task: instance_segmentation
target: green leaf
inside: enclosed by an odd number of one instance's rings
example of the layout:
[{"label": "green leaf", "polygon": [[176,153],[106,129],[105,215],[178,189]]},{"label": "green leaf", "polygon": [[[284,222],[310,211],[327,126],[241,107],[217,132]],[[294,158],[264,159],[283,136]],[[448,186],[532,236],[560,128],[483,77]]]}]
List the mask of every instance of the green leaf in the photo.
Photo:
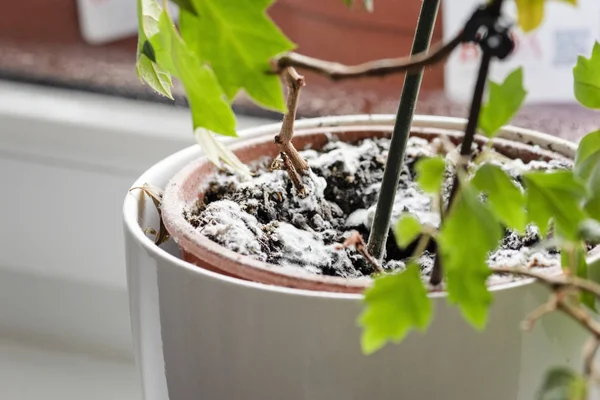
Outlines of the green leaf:
[{"label": "green leaf", "polygon": [[536,400],[586,400],[588,391],[587,387],[587,383],[584,377],[570,369],[562,367],[549,370],[544,379],[542,386],[537,395]]},{"label": "green leaf", "polygon": [[221,160],[231,167],[241,175],[250,176],[250,171],[248,167],[239,160],[229,148],[215,138],[213,133],[203,128],[197,128],[194,133],[195,139],[211,162],[218,166]]},{"label": "green leaf", "polygon": [[416,163],[415,168],[417,175],[417,182],[423,191],[431,193],[439,193],[441,190],[445,172],[445,160],[440,157],[434,157],[430,158],[425,158],[420,160]]},{"label": "green leaf", "polygon": [[493,137],[498,131],[502,127],[510,122],[522,105],[527,93],[523,86],[523,68],[518,68],[510,73],[501,84],[489,81],[489,97],[487,102],[483,107],[480,115],[479,126],[487,137]]},{"label": "green leaf", "polygon": [[283,112],[286,110],[280,78],[271,72],[271,60],[276,56],[294,48],[294,44],[288,40],[266,14],[266,9],[274,0],[193,0],[193,4],[200,17],[196,17],[189,13],[181,13],[180,24],[183,36],[200,58],[211,66],[228,98],[232,99],[242,88],[261,106]]},{"label": "green leaf", "polygon": [[479,200],[477,194],[473,188],[461,183],[462,188],[445,220],[438,238],[438,246],[446,276],[449,301],[459,306],[463,315],[474,327],[481,329],[485,326],[492,297],[487,288],[486,281],[491,269],[486,264],[488,253],[497,247],[502,236],[503,230],[491,211]]},{"label": "green leaf", "polygon": [[174,3],[177,4],[180,9],[192,14],[193,15],[198,16],[197,12],[193,4],[192,0],[170,0]]},{"label": "green leaf", "polygon": [[587,134],[579,143],[575,159],[574,167],[574,171],[577,176],[586,181],[590,176],[593,170],[600,162],[600,130]]},{"label": "green leaf", "polygon": [[146,82],[152,89],[170,99],[173,100],[171,89],[173,85],[170,74],[162,69],[155,63],[150,60],[145,54],[141,54],[138,58],[136,65],[136,70],[138,77],[142,82]]},{"label": "green leaf", "polygon": [[[545,0],[515,0],[517,8],[518,18],[518,24],[525,33],[535,30],[542,23],[544,16]],[[577,0],[561,0],[562,2],[577,5]]]},{"label": "green leaf", "polygon": [[[372,0],[363,0],[363,5],[366,11],[367,10],[369,12],[373,12],[374,10],[374,1]],[[343,0],[344,3],[348,8],[352,8],[354,4],[354,0]]]},{"label": "green leaf", "polygon": [[137,0],[138,18],[138,40],[136,70],[138,77],[142,82],[146,82],[152,89],[168,98],[173,99],[171,88],[173,86],[170,74],[156,64],[155,53],[153,47],[147,39],[158,32],[158,21],[161,10],[160,6],[156,0]]},{"label": "green leaf", "polygon": [[524,232],[526,227],[527,219],[525,211],[525,197],[521,190],[505,172],[500,168],[491,164],[483,164],[477,171],[472,181],[473,186],[479,191],[485,193],[492,210],[504,225],[519,232]]},{"label": "green leaf", "polygon": [[580,206],[585,195],[585,188],[575,177],[572,171],[556,171],[554,172],[532,172],[524,175],[524,180],[527,188],[526,193],[526,199],[529,221],[534,223],[540,230],[542,236],[546,235],[550,221],[553,220],[558,231],[568,239],[576,238],[579,223],[586,217]]},{"label": "green leaf", "polygon": [[[588,192],[588,196],[585,201],[584,208],[587,214],[591,217],[597,220],[600,220],[600,159],[599,162],[592,166],[592,169],[586,182],[586,187]],[[594,159],[597,157],[593,156],[588,159]],[[584,174],[581,171],[580,174]]]},{"label": "green leaf", "polygon": [[160,16],[159,23],[159,32],[149,38],[155,51],[158,65],[180,80],[185,90],[191,110],[194,129],[201,127],[216,133],[229,136],[237,136],[235,129],[236,123],[234,114],[214,74],[206,65],[202,64],[198,58],[187,46],[176,30],[168,14],[163,11]]},{"label": "green leaf", "polygon": [[600,244],[600,221],[593,219],[586,219],[580,223],[579,228],[579,239],[583,240],[587,243],[595,245]]},{"label": "green leaf", "polygon": [[[563,248],[561,251],[561,264],[563,269],[568,269],[575,272],[577,277],[585,279],[590,279],[586,257],[586,252],[582,244],[580,244],[575,247],[568,249]],[[580,301],[592,310],[596,311],[596,305],[595,296],[589,292],[581,291],[580,294]]]},{"label": "green leaf", "polygon": [[406,213],[401,215],[397,223],[394,228],[394,233],[396,241],[398,247],[402,249],[408,247],[421,233],[423,229],[421,224],[419,220],[414,216],[410,214]]},{"label": "green leaf", "polygon": [[376,279],[372,287],[365,292],[365,300],[366,306],[359,318],[358,322],[363,328],[361,343],[364,354],[370,354],[382,348],[388,340],[398,344],[413,328],[424,332],[431,322],[433,313],[432,305],[422,281],[419,267],[415,263],[410,263],[405,271],[396,274],[383,276]]},{"label": "green leaf", "polygon": [[573,70],[574,80],[574,91],[576,99],[585,107],[596,109],[600,108],[600,44],[596,42],[593,49],[591,57],[587,59],[583,56],[579,56],[577,63]]}]

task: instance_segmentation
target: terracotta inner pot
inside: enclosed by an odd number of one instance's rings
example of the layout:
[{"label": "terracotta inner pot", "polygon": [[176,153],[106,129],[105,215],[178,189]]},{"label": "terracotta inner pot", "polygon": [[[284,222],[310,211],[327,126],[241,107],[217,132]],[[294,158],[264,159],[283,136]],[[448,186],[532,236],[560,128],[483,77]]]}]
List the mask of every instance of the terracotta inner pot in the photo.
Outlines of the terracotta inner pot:
[{"label": "terracotta inner pot", "polygon": [[[211,175],[217,172],[217,168],[206,158],[202,158],[181,171],[167,186],[163,200],[162,213],[164,222],[169,232],[180,248],[185,260],[202,268],[233,277],[268,284],[310,290],[354,293],[363,291],[371,282],[371,278],[365,277],[350,279],[318,275],[296,269],[272,265],[240,255],[213,242],[204,236],[183,218],[183,210],[190,208],[203,196],[203,190]],[[340,140],[351,143],[367,138],[380,137],[390,137],[392,126],[355,126],[353,127],[315,128],[297,132],[294,138],[294,143],[299,150],[308,147],[320,150],[329,140],[327,133],[336,135]],[[530,144],[495,138],[494,145],[495,150],[510,158],[519,158],[524,161],[557,159],[568,160],[565,156]],[[273,141],[273,136],[267,136],[230,146],[235,154],[246,164],[266,158],[275,158],[280,151]],[[412,135],[430,140],[444,134],[457,145],[461,141],[462,132],[444,129],[424,128],[413,128]],[[476,142],[482,144],[487,140],[479,137]],[[552,143],[544,147],[552,149]]]}]

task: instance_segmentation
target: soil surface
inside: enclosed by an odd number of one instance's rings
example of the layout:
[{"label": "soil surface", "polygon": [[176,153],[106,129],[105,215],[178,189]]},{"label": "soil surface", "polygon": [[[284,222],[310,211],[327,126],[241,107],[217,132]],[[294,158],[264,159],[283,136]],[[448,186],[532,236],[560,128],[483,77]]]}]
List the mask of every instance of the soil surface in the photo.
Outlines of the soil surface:
[{"label": "soil surface", "polygon": [[[354,248],[340,249],[336,244],[341,243],[354,231],[359,231],[366,240],[369,233],[389,148],[390,139],[367,139],[353,145],[332,139],[321,151],[306,149],[301,152],[311,167],[311,172],[302,178],[307,195],[299,196],[286,171],[270,169],[273,160],[266,159],[252,166],[254,173],[252,179],[245,180],[225,170],[213,176],[202,190],[204,197],[193,209],[184,211],[186,219],[206,236],[215,242],[240,254],[273,264],[293,268],[299,268],[318,274],[350,278],[370,275],[374,270]],[[412,213],[423,223],[439,226],[439,213],[434,208],[432,198],[421,191],[415,181],[415,164],[420,158],[434,156],[444,152],[442,143],[411,137],[408,142],[405,161],[394,205],[392,224],[402,212]],[[540,239],[534,226],[529,226],[525,237],[508,230],[497,250],[489,255],[490,266],[529,266],[544,268],[559,266],[560,258],[556,250],[535,248]],[[520,186],[520,176],[527,171],[570,167],[561,161],[534,161],[526,164],[519,160],[510,160],[494,152],[493,160],[513,177],[516,185]],[[388,271],[405,269],[405,261],[412,253],[414,245],[402,251],[395,244],[394,236],[390,232],[383,268]],[[424,278],[428,276],[433,265],[434,248],[430,247],[419,260]],[[448,171],[443,198],[447,200],[452,173]]]}]

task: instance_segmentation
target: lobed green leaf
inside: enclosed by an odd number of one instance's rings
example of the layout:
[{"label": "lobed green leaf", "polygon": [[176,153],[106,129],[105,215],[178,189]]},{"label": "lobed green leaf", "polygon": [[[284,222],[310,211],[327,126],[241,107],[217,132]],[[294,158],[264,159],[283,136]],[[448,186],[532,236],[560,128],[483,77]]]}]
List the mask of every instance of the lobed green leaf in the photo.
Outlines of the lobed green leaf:
[{"label": "lobed green leaf", "polygon": [[472,181],[473,186],[479,191],[487,195],[487,199],[490,205],[492,210],[500,221],[507,227],[523,233],[525,230],[527,222],[527,217],[525,211],[525,197],[521,190],[503,170],[497,166],[487,163],[479,167]]},{"label": "lobed green leaf", "polygon": [[380,349],[389,341],[397,343],[404,339],[411,329],[416,329],[422,331],[426,330],[432,319],[433,311],[431,302],[427,295],[427,291],[422,281],[419,267],[415,263],[410,263],[405,271],[396,274],[383,276],[376,279],[373,286],[366,291],[365,296],[366,307],[358,321],[363,330],[361,342],[364,353],[370,354]]},{"label": "lobed green leaf", "polygon": [[600,43],[596,42],[589,60],[583,56],[579,56],[577,63],[573,69],[574,83],[574,91],[576,99],[585,107],[596,109],[600,108]]},{"label": "lobed green leaf", "polygon": [[[568,269],[575,272],[575,275],[580,278],[586,279],[590,279],[589,271],[586,259],[587,254],[582,243],[578,243],[576,247],[570,248],[563,248],[561,251],[561,264],[564,269]],[[596,300],[594,295],[585,291],[581,291],[579,297],[582,303],[592,310],[596,311]]]},{"label": "lobed green leaf", "polygon": [[493,137],[504,125],[508,124],[521,107],[525,99],[527,93],[523,86],[523,68],[518,68],[507,76],[503,82],[499,84],[491,81],[489,83],[489,97],[487,103],[483,105],[480,115],[479,128],[484,132],[487,137]]},{"label": "lobed green leaf", "polygon": [[149,39],[155,51],[158,65],[180,80],[185,90],[191,110],[194,129],[203,128],[222,135],[237,136],[235,128],[236,122],[234,114],[213,72],[207,65],[202,63],[195,54],[187,46],[175,28],[168,14],[164,10],[159,17],[159,32]]},{"label": "lobed green leaf", "polygon": [[396,242],[399,248],[403,249],[409,246],[422,232],[423,228],[419,220],[415,216],[411,214],[406,213],[401,215],[393,230]]},{"label": "lobed green leaf", "polygon": [[438,237],[438,256],[441,256],[447,282],[448,298],[450,302],[458,305],[463,315],[474,327],[481,329],[486,325],[489,307],[492,301],[492,297],[487,288],[486,281],[490,273],[490,268],[486,264],[488,253],[497,247],[504,231],[490,209],[480,201],[475,190],[471,187],[463,185],[448,215],[445,220]]},{"label": "lobed green leaf", "polygon": [[[515,0],[517,8],[518,20],[519,27],[526,33],[535,30],[542,22],[544,17],[545,5],[546,0]],[[577,5],[577,0],[559,0],[573,5]]]},{"label": "lobed green leaf", "polygon": [[147,38],[159,33],[158,22],[161,12],[161,8],[156,0],[137,0],[138,18],[138,38],[137,53],[136,72],[138,77],[142,82],[146,82],[150,87],[158,93],[173,100],[171,88],[173,86],[170,74],[156,63],[155,52]]},{"label": "lobed green leaf", "polygon": [[526,203],[530,222],[534,223],[540,230],[542,236],[546,235],[550,221],[554,221],[556,231],[568,239],[576,239],[579,225],[586,217],[581,207],[586,191],[583,185],[574,175],[572,171],[556,171],[554,172],[533,172],[523,175],[526,186]]},{"label": "lobed green leaf", "polygon": [[546,373],[542,386],[536,397],[537,400],[586,400],[588,391],[586,379],[581,375],[570,369],[561,367],[552,369]]},{"label": "lobed green leaf", "polygon": [[430,193],[440,193],[441,190],[445,172],[445,160],[440,157],[433,157],[431,158],[425,158],[418,161],[415,166],[417,176],[416,180],[423,191]]},{"label": "lobed green leaf", "polygon": [[286,37],[266,14],[266,9],[274,0],[192,0],[193,5],[199,16],[183,11],[180,16],[180,28],[183,36],[191,48],[204,62],[210,65],[226,95],[231,101],[241,88],[255,101],[263,107],[283,112],[286,108],[280,79],[277,74],[271,73],[271,59],[294,48],[294,44]]}]

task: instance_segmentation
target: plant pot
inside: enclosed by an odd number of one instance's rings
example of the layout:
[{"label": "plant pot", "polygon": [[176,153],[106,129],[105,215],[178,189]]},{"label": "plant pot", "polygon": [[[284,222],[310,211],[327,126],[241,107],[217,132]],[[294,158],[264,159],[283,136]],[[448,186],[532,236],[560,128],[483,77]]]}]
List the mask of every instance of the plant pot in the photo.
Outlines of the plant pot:
[{"label": "plant pot", "polygon": [[[518,327],[528,313],[547,298],[547,290],[529,280],[492,287],[494,298],[487,330],[478,333],[467,325],[456,308],[447,305],[444,294],[434,294],[435,319],[426,334],[412,333],[399,346],[390,345],[368,358],[361,353],[359,343],[360,331],[355,322],[361,307],[362,294],[315,291],[255,283],[196,266],[177,257],[177,248],[158,248],[144,235],[143,228],[158,227],[158,219],[150,201],[136,193],[126,197],[124,211],[129,291],[136,358],[141,375],[146,400],[223,399],[396,399],[400,398],[441,399],[531,400],[546,368],[556,365],[579,367],[580,351],[586,333],[564,316],[557,314],[546,317],[530,332],[522,332]],[[325,129],[356,130],[351,127],[366,127],[373,132],[390,131],[394,116],[332,117],[297,121],[298,141]],[[192,146],[152,166],[134,185],[150,184],[162,187],[181,170],[199,162],[200,150]],[[515,128],[505,128],[500,135],[503,139],[529,143],[568,157],[574,154],[574,144],[539,133]],[[413,131],[456,133],[464,128],[464,120],[437,117],[415,117]],[[247,130],[236,148],[259,146],[261,134],[271,138],[278,130],[279,124]],[[215,257],[210,249],[206,255],[196,253],[195,257]],[[223,264],[212,262],[212,268],[222,268]],[[247,262],[237,255],[240,265]]]}]

